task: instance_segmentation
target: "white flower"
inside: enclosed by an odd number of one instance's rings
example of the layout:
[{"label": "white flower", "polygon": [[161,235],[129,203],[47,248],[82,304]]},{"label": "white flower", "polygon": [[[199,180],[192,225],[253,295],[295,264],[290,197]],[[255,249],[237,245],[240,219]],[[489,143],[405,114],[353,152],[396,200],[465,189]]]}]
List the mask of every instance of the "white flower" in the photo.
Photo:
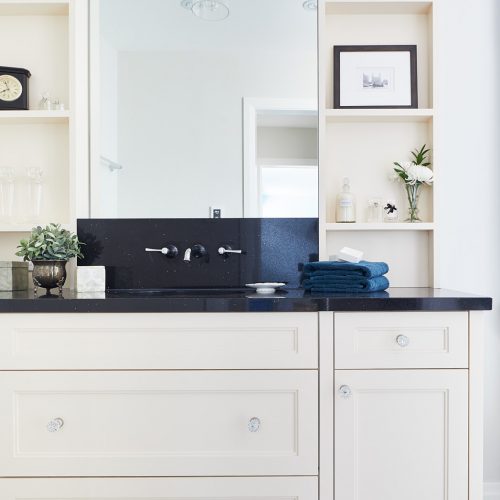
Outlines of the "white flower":
[{"label": "white flower", "polygon": [[425,183],[429,185],[433,183],[433,171],[429,168],[425,166],[412,164],[408,166],[404,165],[404,168],[407,174],[408,178],[406,182],[408,184],[414,184],[418,182],[421,183]]}]

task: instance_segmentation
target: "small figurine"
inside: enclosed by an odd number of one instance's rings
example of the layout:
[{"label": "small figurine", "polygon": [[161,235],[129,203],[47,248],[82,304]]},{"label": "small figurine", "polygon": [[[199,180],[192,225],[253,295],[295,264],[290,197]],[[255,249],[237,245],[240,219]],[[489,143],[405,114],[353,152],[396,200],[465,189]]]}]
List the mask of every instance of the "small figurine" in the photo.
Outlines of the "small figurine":
[{"label": "small figurine", "polygon": [[384,208],[385,213],[384,218],[385,222],[397,222],[399,217],[398,212],[398,210],[396,206],[395,200],[391,199],[388,199],[386,205]]}]

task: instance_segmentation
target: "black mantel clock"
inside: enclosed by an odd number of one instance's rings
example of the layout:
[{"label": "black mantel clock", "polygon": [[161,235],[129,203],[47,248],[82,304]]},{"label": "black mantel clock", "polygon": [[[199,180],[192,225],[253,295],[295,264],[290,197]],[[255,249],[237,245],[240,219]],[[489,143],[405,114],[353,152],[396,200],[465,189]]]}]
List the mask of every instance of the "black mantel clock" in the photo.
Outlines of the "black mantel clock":
[{"label": "black mantel clock", "polygon": [[0,110],[29,110],[28,94],[29,88],[28,84],[31,74],[27,69],[10,67],[0,66]]}]

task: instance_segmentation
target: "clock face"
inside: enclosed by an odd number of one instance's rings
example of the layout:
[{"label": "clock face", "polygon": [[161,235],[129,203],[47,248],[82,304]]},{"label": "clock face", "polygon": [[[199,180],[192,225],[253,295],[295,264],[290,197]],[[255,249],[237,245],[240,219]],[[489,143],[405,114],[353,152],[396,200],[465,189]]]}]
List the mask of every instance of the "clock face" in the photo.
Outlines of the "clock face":
[{"label": "clock face", "polygon": [[21,82],[18,79],[11,75],[0,75],[0,100],[9,102],[17,100],[21,95],[23,90]]}]

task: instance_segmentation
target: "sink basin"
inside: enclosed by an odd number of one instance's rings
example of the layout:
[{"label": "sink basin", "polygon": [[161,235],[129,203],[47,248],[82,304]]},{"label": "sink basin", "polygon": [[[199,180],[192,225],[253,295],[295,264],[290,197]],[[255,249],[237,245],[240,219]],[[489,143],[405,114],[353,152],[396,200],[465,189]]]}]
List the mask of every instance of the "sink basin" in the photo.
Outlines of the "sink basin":
[{"label": "sink basin", "polygon": [[114,295],[123,297],[127,296],[134,297],[157,297],[180,296],[213,296],[222,295],[224,296],[251,292],[251,290],[244,288],[192,288],[188,289],[141,289],[119,290],[113,290],[107,291],[108,295]]}]

